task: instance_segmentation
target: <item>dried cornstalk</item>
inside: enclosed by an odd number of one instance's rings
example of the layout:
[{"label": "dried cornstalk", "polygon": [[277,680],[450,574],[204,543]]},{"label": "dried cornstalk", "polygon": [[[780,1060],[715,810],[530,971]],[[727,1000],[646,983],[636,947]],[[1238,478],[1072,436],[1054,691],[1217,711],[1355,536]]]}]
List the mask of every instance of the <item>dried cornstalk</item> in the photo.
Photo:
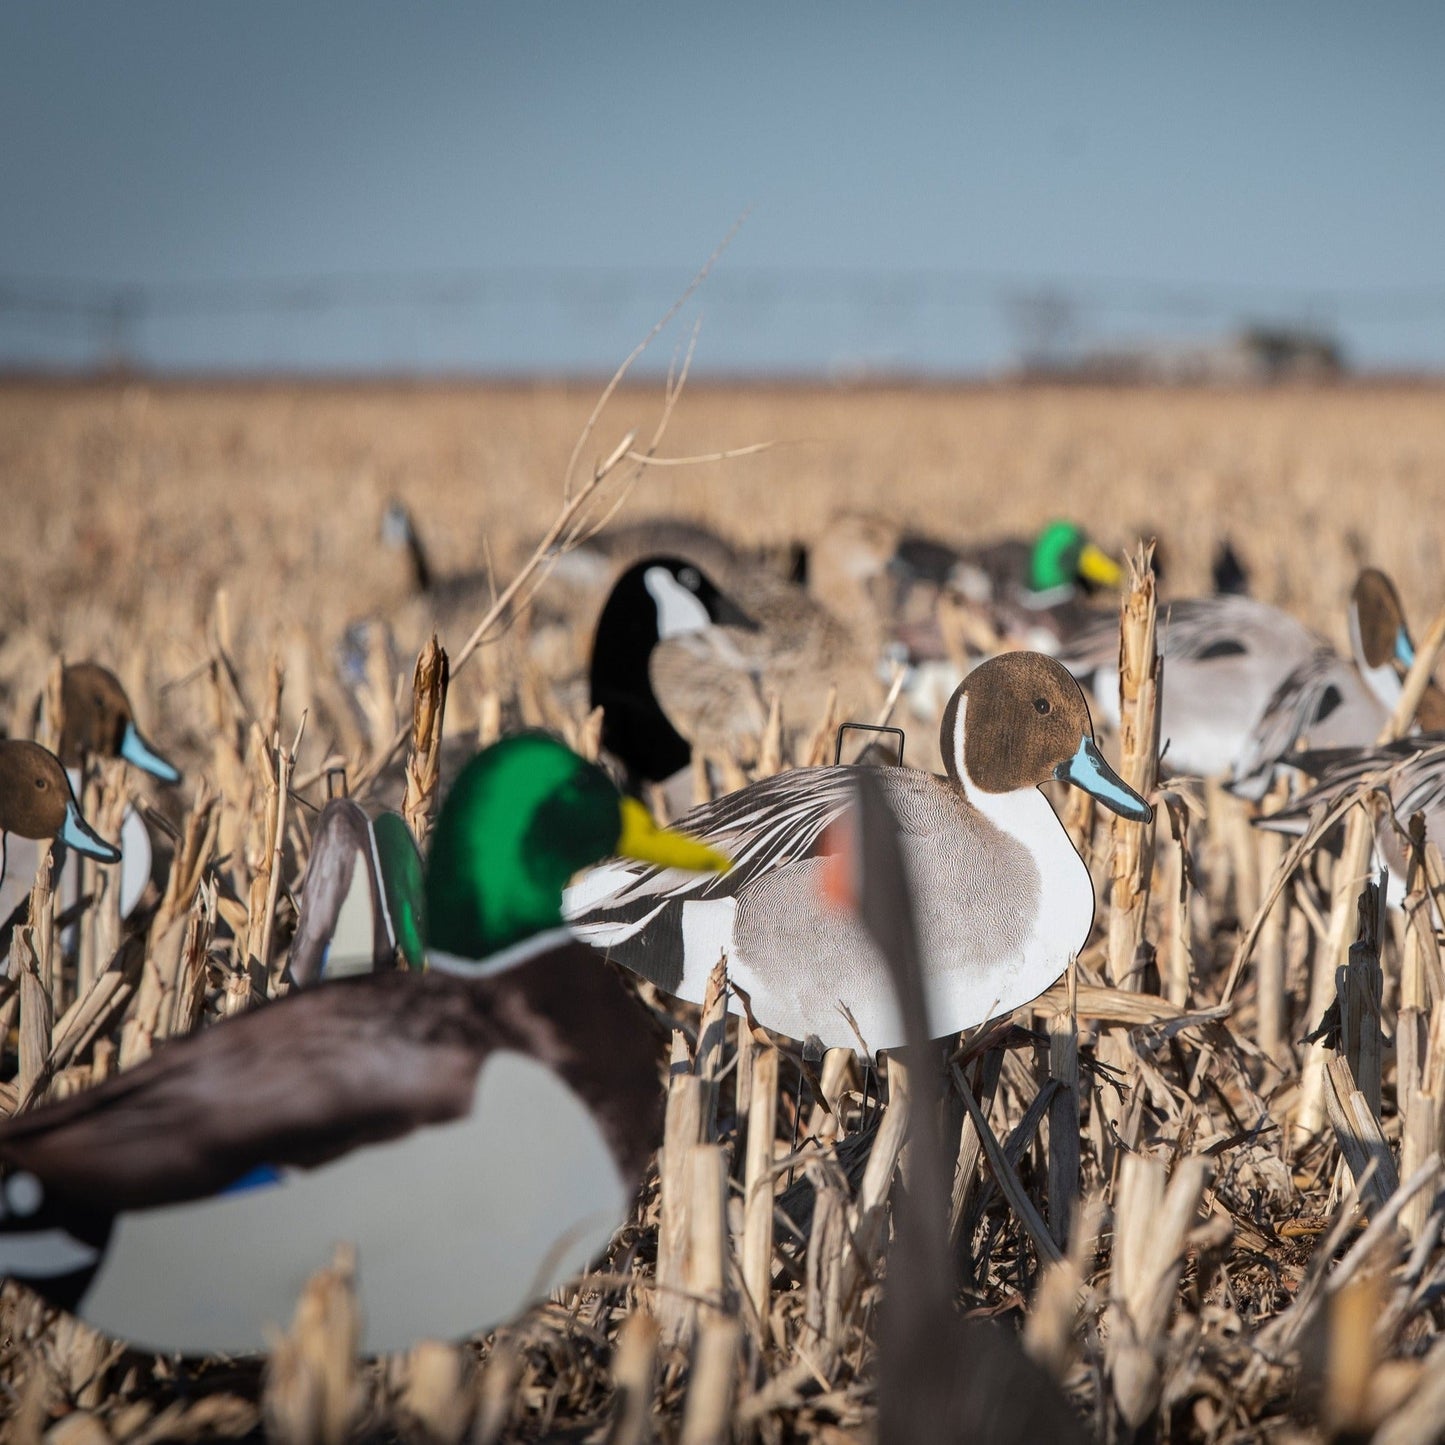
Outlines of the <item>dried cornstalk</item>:
[{"label": "dried cornstalk", "polygon": [[1378,1272],[1363,1272],[1330,1294],[1326,1308],[1322,1414],[1331,1438],[1363,1438],[1370,1433],[1371,1420],[1370,1393],[1378,1362],[1374,1330],[1383,1305],[1382,1284]]},{"label": "dried cornstalk", "polygon": [[1205,1160],[1195,1155],[1179,1161],[1166,1188],[1164,1165],[1135,1153],[1121,1158],[1116,1192],[1108,1333],[1105,1356],[1121,1416],[1136,1429],[1153,1413],[1161,1396],[1169,1319],[1173,1311],[1188,1239],[1209,1173]]},{"label": "dried cornstalk", "polygon": [[706,1083],[690,1073],[676,1073],[671,1080],[666,1109],[663,1147],[659,1151],[658,1166],[660,1182],[659,1195],[656,1314],[663,1338],[670,1344],[684,1338],[690,1323],[690,1310],[686,1295],[687,1250],[692,1208],[692,1149],[701,1142]]},{"label": "dried cornstalk", "polygon": [[1400,737],[1409,729],[1430,682],[1437,662],[1445,645],[1445,608],[1433,620],[1421,644],[1409,669],[1399,697],[1389,720],[1377,740],[1383,744]]},{"label": "dried cornstalk", "polygon": [[765,1345],[768,1336],[773,1244],[774,1186],[773,1154],[778,1095],[778,1051],[763,1045],[754,1053],[744,1183],[744,1215],[742,1261],[742,1280],[761,1329],[760,1347]]},{"label": "dried cornstalk", "polygon": [[702,1114],[699,1137],[704,1143],[717,1139],[718,1080],[722,1069],[727,1027],[727,978],[725,958],[720,957],[709,976],[705,989],[698,1035],[697,1050],[693,1070],[705,1087],[701,1103]]},{"label": "dried cornstalk", "polygon": [[52,905],[52,856],[49,843],[41,845],[37,874],[29,898],[29,923],[15,927],[11,942],[10,977],[18,981],[19,1023],[19,1074],[16,1083],[22,1100],[32,1097],[51,1049],[58,973]]},{"label": "dried cornstalk", "polygon": [[1099,1224],[1104,1212],[1102,1197],[1090,1196],[1068,1223],[1069,1248],[1065,1258],[1044,1268],[1025,1322],[1023,1343],[1030,1356],[1062,1382],[1080,1348],[1078,1324],[1088,1293],[1084,1284],[1096,1249]]},{"label": "dried cornstalk", "polygon": [[853,1311],[859,1292],[881,1261],[886,1245],[889,1193],[907,1135],[911,1106],[907,1074],[898,1057],[888,1057],[889,1100],[877,1132],[857,1195],[848,1217],[853,1246],[844,1256],[837,1291],[840,1315],[845,1319]]},{"label": "dried cornstalk", "polygon": [[606,1437],[607,1445],[638,1445],[650,1437],[650,1413],[653,1395],[658,1343],[658,1328],[646,1314],[636,1313],[627,1318],[621,1329],[613,1362],[613,1381],[615,1389],[615,1416]]},{"label": "dried cornstalk", "polygon": [[[102,969],[118,948],[121,932],[120,867],[102,867],[96,860],[77,855],[75,862],[79,898],[94,898],[79,927],[76,990],[78,995],[88,992]],[[83,814],[101,836],[108,839],[119,839],[128,799],[127,766],[121,759],[103,759],[91,771],[84,788]]]},{"label": "dried cornstalk", "polygon": [[443,725],[449,676],[449,660],[435,633],[417,659],[413,681],[412,739],[405,770],[406,780],[402,813],[419,846],[424,848],[439,790]]},{"label": "dried cornstalk", "polygon": [[[1156,643],[1156,607],[1152,544],[1141,544],[1129,558],[1130,586],[1122,601],[1119,669],[1121,776],[1141,796],[1148,797],[1154,790],[1157,777],[1162,662]],[[1112,856],[1112,887],[1108,934],[1109,979],[1117,986],[1139,991],[1141,982],[1136,972],[1136,957],[1144,941],[1154,854],[1153,824],[1136,823],[1116,815],[1111,818]]]},{"label": "dried cornstalk", "polygon": [[724,1445],[732,1439],[731,1411],[736,1383],[741,1330],[737,1320],[729,1318],[712,1318],[702,1321],[694,1347],[693,1360],[679,1445]]},{"label": "dried cornstalk", "polygon": [[[1410,1097],[1408,1111],[1404,1116],[1401,1144],[1400,1173],[1407,1179],[1415,1175],[1440,1148],[1440,1118],[1435,1094],[1416,1090]],[[1425,1232],[1434,1208],[1434,1198],[1424,1190],[1414,1194],[1402,1210],[1401,1223],[1412,1241],[1418,1241]]]},{"label": "dried cornstalk", "polygon": [[831,763],[833,759],[834,740],[838,723],[838,687],[830,685],[825,701],[824,708],[817,725],[800,750],[799,757],[799,766],[810,767]]},{"label": "dried cornstalk", "polygon": [[1349,949],[1347,962],[1336,971],[1336,988],[1340,1011],[1342,1048],[1358,1089],[1362,1092],[1377,1120],[1380,1115],[1382,1060],[1384,1045],[1380,1016],[1383,990],[1383,975],[1379,960],[1379,942],[1376,932],[1379,898],[1376,886],[1368,883],[1359,900],[1359,936]]},{"label": "dried cornstalk", "polygon": [[[727,1182],[727,1159],[720,1146],[711,1143],[695,1145],[689,1152],[689,1204],[684,1282],[693,1306],[688,1310],[687,1333],[691,1334],[698,1322],[709,1323],[723,1318],[725,1304],[726,1265],[728,1246],[726,1220]],[[705,1305],[694,1302],[709,1301]]]},{"label": "dried cornstalk", "polygon": [[1325,1106],[1343,1156],[1360,1192],[1362,1206],[1372,1215],[1385,1204],[1398,1188],[1399,1183],[1393,1159],[1376,1116],[1364,1094],[1357,1088],[1348,1063],[1342,1055],[1333,1054],[1322,1072]]},{"label": "dried cornstalk", "polygon": [[314,1275],[302,1289],[288,1334],[272,1340],[262,1401],[269,1433],[294,1445],[344,1445],[365,1399],[356,1357],[360,1334],[360,1320],[355,1290],[355,1256],[350,1245],[338,1245],[332,1264]]},{"label": "dried cornstalk", "polygon": [[472,1401],[466,1388],[467,1356],[454,1346],[436,1341],[425,1341],[415,1346],[403,1359],[404,1376],[398,1406],[403,1438],[421,1445],[458,1445],[466,1435],[472,1416]]},{"label": "dried cornstalk", "polygon": [[[1288,917],[1287,894],[1265,916],[1259,933],[1256,970],[1256,1039],[1262,1051],[1278,1064],[1283,1065],[1287,1057],[1286,968],[1285,942]],[[1259,829],[1256,840],[1260,878],[1272,878],[1279,869],[1285,846],[1284,840],[1279,834]]]},{"label": "dried cornstalk", "polygon": [[119,1062],[122,1068],[131,1067],[150,1053],[156,1041],[178,1032],[188,1032],[198,1019],[202,998],[205,959],[214,921],[214,894],[208,892],[197,897],[188,916],[172,920],[161,936],[152,929],[134,1007],[122,1030]]},{"label": "dried cornstalk", "polygon": [[[1366,802],[1351,811],[1345,828],[1344,845],[1335,865],[1333,899],[1325,945],[1317,952],[1307,1017],[1311,1028],[1316,1028],[1333,996],[1336,966],[1348,961],[1348,950],[1355,936],[1358,895],[1367,877],[1374,830],[1373,813]],[[1321,1041],[1308,1045],[1302,1073],[1301,1098],[1295,1121],[1301,1137],[1317,1133],[1324,1123],[1325,1107],[1323,1074],[1328,1049]]]}]

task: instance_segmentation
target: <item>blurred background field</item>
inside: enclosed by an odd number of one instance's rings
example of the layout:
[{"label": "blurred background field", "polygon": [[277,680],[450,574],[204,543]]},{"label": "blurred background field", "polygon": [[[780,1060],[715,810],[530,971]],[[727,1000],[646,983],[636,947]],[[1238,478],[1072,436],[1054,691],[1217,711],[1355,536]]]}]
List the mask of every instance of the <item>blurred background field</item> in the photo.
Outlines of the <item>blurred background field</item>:
[{"label": "blurred background field", "polygon": [[[500,586],[555,513],[569,453],[598,393],[592,384],[197,384],[128,381],[0,386],[0,562],[7,578],[0,677],[12,697],[38,695],[51,650],[101,657],[118,668],[162,732],[176,684],[201,660],[218,589],[227,592],[239,656],[248,670],[265,668],[270,652],[299,648],[321,671],[349,621],[385,612],[404,619],[410,580],[404,554],[380,541],[387,502],[404,501],[440,575],[482,574],[491,560]],[[1345,599],[1356,569],[1367,560],[1393,573],[1411,614],[1423,619],[1439,604],[1443,537],[1434,522],[1445,487],[1445,395],[1433,384],[1220,389],[1015,386],[843,387],[688,384],[659,454],[695,458],[766,442],[761,454],[646,470],[620,517],[695,517],[745,545],[813,541],[840,511],[876,512],[951,542],[1028,532],[1049,515],[1076,518],[1111,550],[1140,537],[1159,537],[1166,598],[1206,589],[1212,547],[1227,537],[1251,571],[1255,591],[1342,642]],[[648,434],[662,409],[662,386],[640,381],[616,395],[591,444],[599,459],[632,429]],[[298,669],[283,714],[293,727],[307,692]],[[485,612],[486,584],[479,580],[469,628]]]}]

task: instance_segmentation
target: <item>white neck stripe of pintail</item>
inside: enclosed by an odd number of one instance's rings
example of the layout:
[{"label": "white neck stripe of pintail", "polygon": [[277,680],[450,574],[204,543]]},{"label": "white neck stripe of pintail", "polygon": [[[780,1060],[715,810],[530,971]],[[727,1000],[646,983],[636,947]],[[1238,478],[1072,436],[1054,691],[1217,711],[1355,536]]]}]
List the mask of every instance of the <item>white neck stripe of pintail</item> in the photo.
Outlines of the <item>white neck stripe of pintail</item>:
[{"label": "white neck stripe of pintail", "polygon": [[427,967],[435,971],[472,979],[494,976],[523,963],[563,943],[577,941],[570,928],[563,926],[530,937],[479,960],[470,959],[438,950],[428,950]]},{"label": "white neck stripe of pintail", "polygon": [[966,694],[960,698],[954,725],[954,743],[957,773],[967,802],[1006,832],[1018,834],[1019,829],[1014,820],[1019,819],[1021,808],[1026,816],[1035,813],[1031,800],[1040,802],[1051,820],[1057,827],[1057,816],[1037,786],[1031,784],[1008,792],[988,792],[973,781],[965,768],[966,746],[966,715],[968,699]]},{"label": "white neck stripe of pintail", "polygon": [[1403,683],[1395,669],[1393,658],[1388,658],[1379,667],[1371,667],[1366,660],[1358,605],[1351,605],[1348,613],[1349,631],[1352,651],[1356,667],[1370,691],[1386,710],[1392,710],[1403,692]]}]

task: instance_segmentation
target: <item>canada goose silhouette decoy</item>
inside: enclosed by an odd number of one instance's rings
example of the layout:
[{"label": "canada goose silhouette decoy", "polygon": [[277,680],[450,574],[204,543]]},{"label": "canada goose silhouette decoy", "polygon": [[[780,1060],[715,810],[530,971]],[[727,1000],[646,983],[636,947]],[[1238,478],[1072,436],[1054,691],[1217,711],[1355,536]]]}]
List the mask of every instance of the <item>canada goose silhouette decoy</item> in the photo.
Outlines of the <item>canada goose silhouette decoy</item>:
[{"label": "canada goose silhouette decoy", "polygon": [[[617,579],[597,619],[589,666],[590,706],[603,708],[601,747],[621,764],[629,790],[637,791],[647,784],[667,785],[677,774],[686,774],[693,753],[687,728],[700,706],[692,692],[710,682],[714,693],[704,701],[713,705],[732,694],[731,707],[745,706],[754,686],[726,628],[756,632],[757,625],[699,567],[679,556],[653,556],[637,562]],[[663,701],[658,692],[659,649],[674,642],[672,672],[661,679]],[[690,675],[679,662],[682,658],[692,659]]]},{"label": "canada goose silhouette decoy", "polygon": [[716,851],[656,826],[638,802],[622,797],[602,772],[550,738],[535,733],[502,740],[467,765],[438,815],[427,871],[428,971],[370,973],[303,990],[161,1047],[144,1063],[85,1092],[0,1123],[0,1275],[22,1280],[101,1330],[157,1352],[246,1354],[263,1348],[267,1326],[289,1319],[298,1290],[344,1240],[357,1248],[367,1354],[407,1348],[419,1338],[455,1338],[502,1321],[595,1255],[623,1217],[661,1129],[659,1053],[650,1023],[627,989],[561,922],[562,888],[574,870],[618,850],[682,866],[725,867]]},{"label": "canada goose silhouette decoy", "polygon": [[410,830],[398,814],[387,811],[372,819],[350,798],[330,799],[317,818],[300,901],[298,924],[287,964],[292,983],[301,988],[321,980],[395,967],[398,953],[410,969],[424,967],[425,910],[423,864]]},{"label": "canada goose silhouette decoy", "polygon": [[[1074,783],[1123,816],[1147,821],[1153,809],[1110,770],[1094,743],[1088,710],[1078,685],[1058,663],[1037,653],[1008,653],[982,664],[959,686],[945,712],[940,740],[947,776],[894,767],[873,770],[891,806],[905,822],[904,847],[917,902],[930,1013],[936,1026],[950,1034],[1021,1006],[1052,985],[1087,940],[1095,913],[1091,877],[1039,786],[1055,778]],[[730,978],[749,994],[757,1022],[785,1036],[873,1053],[904,1041],[886,965],[856,921],[823,912],[817,899],[818,843],[826,827],[851,805],[856,767],[807,768],[775,775],[692,811],[677,826],[727,852],[735,864],[727,874],[698,884],[679,872],[607,863],[584,874],[568,892],[566,907],[580,937],[674,996],[700,1003],[710,969],[726,955]]]},{"label": "canada goose silhouette decoy", "polygon": [[960,1318],[956,1300],[956,1262],[947,1237],[948,1179],[935,1106],[942,1082],[927,1005],[915,901],[906,860],[906,828],[892,808],[880,779],[858,770],[855,807],[828,830],[822,885],[831,905],[852,911],[886,964],[897,999],[910,1064],[909,1187],[897,1193],[878,1337],[878,1439],[881,1445],[953,1445],[982,1440],[994,1445],[1031,1445],[1034,1441],[1082,1442],[1086,1436],[1054,1378],[1027,1356],[1016,1336],[997,1323]]}]

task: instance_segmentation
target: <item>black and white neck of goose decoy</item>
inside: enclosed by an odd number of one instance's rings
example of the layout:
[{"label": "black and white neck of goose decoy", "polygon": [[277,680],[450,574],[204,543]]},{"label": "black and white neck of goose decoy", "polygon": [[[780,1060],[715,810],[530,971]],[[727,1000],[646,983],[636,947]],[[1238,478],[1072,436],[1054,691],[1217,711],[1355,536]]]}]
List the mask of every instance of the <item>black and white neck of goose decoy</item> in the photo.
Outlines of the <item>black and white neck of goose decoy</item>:
[{"label": "black and white neck of goose decoy", "polygon": [[659,642],[725,625],[754,631],[757,625],[696,566],[677,556],[653,556],[634,564],[617,580],[598,618],[589,667],[590,705],[603,708],[602,747],[624,766],[630,788],[666,781],[689,765],[692,746],[670,721],[656,698],[649,672],[651,657]]},{"label": "black and white neck of goose decoy", "polygon": [[619,849],[690,866],[721,867],[719,854],[656,826],[597,769],[549,738],[530,734],[505,740],[477,757],[459,779],[437,819],[427,881],[433,971],[374,973],[304,990],[157,1049],[148,1061],[85,1092],[0,1123],[0,1274],[26,1282],[102,1330],[163,1353],[252,1353],[264,1347],[267,1326],[289,1319],[297,1291],[343,1239],[357,1246],[367,1354],[407,1348],[419,1338],[455,1338],[502,1321],[592,1258],[622,1219],[661,1127],[661,1082],[653,1027],[628,990],[561,926],[561,887],[574,868]]},{"label": "black and white neck of goose decoy", "polygon": [[950,1445],[981,1440],[996,1445],[1042,1441],[1082,1442],[1086,1437],[1055,1380],[1026,1355],[1017,1337],[998,1324],[960,1319],[956,1302],[956,1271],[945,1223],[949,1195],[936,1103],[943,1083],[929,1015],[916,921],[916,908],[900,838],[900,823],[876,777],[859,770],[854,810],[829,832],[829,846],[838,850],[825,864],[824,883],[835,905],[853,910],[887,964],[898,1001],[910,1064],[909,1188],[898,1193],[879,1330],[878,1363],[878,1439],[881,1445]]},{"label": "black and white neck of goose decoy", "polygon": [[[1040,787],[1053,779],[1079,785],[1116,812],[1141,821],[1152,817],[1151,807],[1114,775],[1095,746],[1088,710],[1078,686],[1059,664],[1038,654],[1008,653],[984,663],[964,680],[945,713],[940,740],[947,776],[894,767],[875,770],[892,807],[909,821],[904,847],[922,909],[920,927],[934,1023],[951,1034],[1023,1005],[1050,986],[1087,941],[1095,909],[1090,875]],[[735,859],[730,873],[701,883],[674,873],[611,862],[585,873],[567,893],[567,911],[581,936],[673,996],[701,1003],[710,969],[725,954],[730,978],[750,995],[757,1022],[787,1037],[872,1053],[901,1044],[902,1033],[886,965],[855,920],[822,911],[815,885],[818,842],[826,828],[852,802],[855,767],[824,767],[780,773],[691,811],[678,824]]]},{"label": "black and white neck of goose decoy", "polygon": [[425,593],[431,590],[436,579],[436,573],[427,550],[419,535],[410,509],[397,498],[391,498],[384,512],[380,530],[383,543],[391,549],[405,551],[410,571],[413,590],[419,593]]}]

